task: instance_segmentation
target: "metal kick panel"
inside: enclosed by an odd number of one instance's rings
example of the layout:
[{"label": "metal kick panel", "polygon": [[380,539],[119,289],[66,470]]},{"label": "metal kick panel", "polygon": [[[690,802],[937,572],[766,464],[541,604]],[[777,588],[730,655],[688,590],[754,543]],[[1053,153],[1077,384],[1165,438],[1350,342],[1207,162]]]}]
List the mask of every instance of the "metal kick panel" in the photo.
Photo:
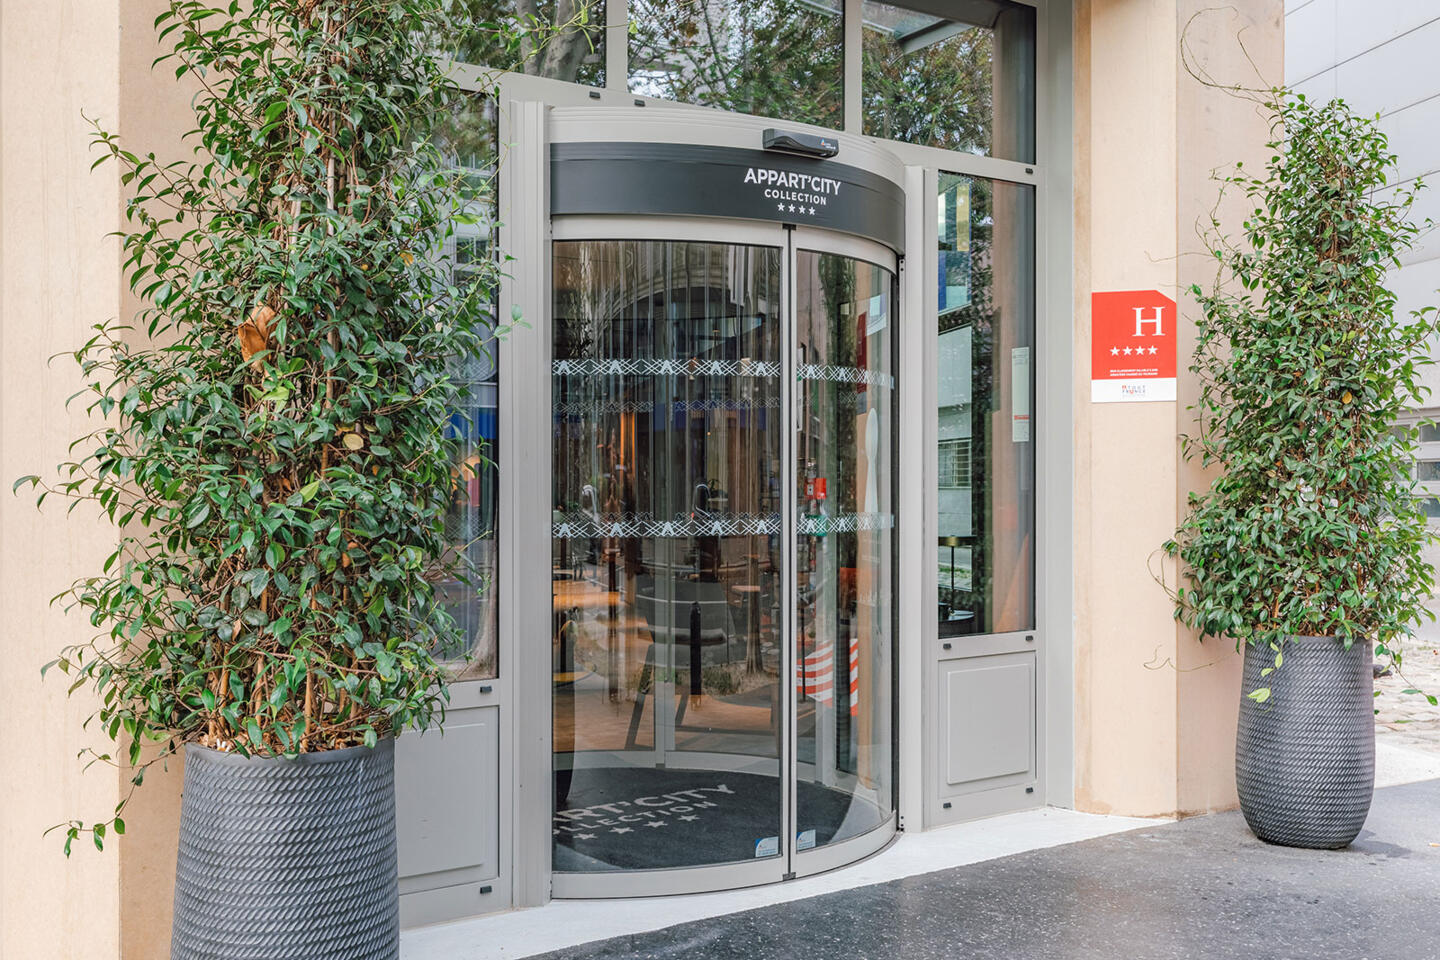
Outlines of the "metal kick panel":
[{"label": "metal kick panel", "polygon": [[942,662],[940,690],[945,727],[941,735],[946,786],[953,787],[1018,774],[1034,774],[1035,656],[1029,652]]},{"label": "metal kick panel", "polygon": [[498,862],[499,707],[448,712],[443,734],[437,731],[404,734],[396,743],[396,790],[399,874],[402,879],[459,870],[471,870],[467,878],[481,879],[496,876]]}]

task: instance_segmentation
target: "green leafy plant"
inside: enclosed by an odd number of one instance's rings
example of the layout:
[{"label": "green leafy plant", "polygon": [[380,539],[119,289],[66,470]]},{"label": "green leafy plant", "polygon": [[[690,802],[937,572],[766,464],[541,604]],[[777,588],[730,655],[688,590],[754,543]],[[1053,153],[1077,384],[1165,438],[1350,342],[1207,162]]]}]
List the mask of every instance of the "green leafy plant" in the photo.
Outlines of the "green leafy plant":
[{"label": "green leafy plant", "polygon": [[[1396,160],[1373,119],[1357,116],[1339,99],[1322,105],[1280,88],[1254,96],[1271,118],[1270,159],[1258,175],[1237,167],[1218,177],[1224,190],[1240,190],[1253,207],[1234,240],[1213,213],[1204,236],[1219,269],[1212,289],[1191,288],[1201,309],[1192,366],[1202,389],[1195,411],[1199,431],[1183,440],[1185,454],[1220,470],[1207,492],[1190,494],[1187,515],[1163,552],[1182,563],[1182,584],[1173,591],[1176,618],[1205,634],[1273,648],[1280,668],[1287,637],[1332,636],[1351,642],[1373,642],[1399,665],[1397,641],[1424,615],[1434,573],[1421,554],[1431,537],[1411,484],[1416,432],[1396,425],[1398,416],[1429,394],[1419,379],[1438,323],[1433,307],[1399,318],[1384,277],[1420,231],[1408,214],[1420,182],[1384,190]],[[1269,689],[1247,694],[1263,701]]]},{"label": "green leafy plant", "polygon": [[[82,578],[56,600],[85,613],[99,634],[49,664],[99,695],[94,721],[119,748],[94,759],[132,768],[132,792],[148,767],[190,742],[247,755],[293,755],[366,744],[430,722],[444,704],[446,671],[436,653],[464,647],[454,621],[435,595],[438,581],[467,577],[460,549],[445,536],[444,517],[456,488],[466,388],[454,360],[485,350],[498,330],[490,307],[500,268],[490,256],[455,272],[442,252],[461,226],[475,223],[492,179],[459,170],[443,131],[460,93],[432,56],[435,37],[454,31],[446,0],[258,0],[220,4],[173,0],[155,22],[176,77],[197,85],[193,160],[172,162],[134,153],[97,124],[97,165],[115,163],[129,195],[121,240],[129,287],[147,304],[132,325],[106,321],[74,354],[87,386],[76,396],[103,425],[76,441],[56,480],[22,477],[38,494],[93,504],[119,527],[120,541],[97,575]],[[122,803],[106,822],[64,824],[66,849],[85,830],[100,848],[108,830],[123,834]]]}]

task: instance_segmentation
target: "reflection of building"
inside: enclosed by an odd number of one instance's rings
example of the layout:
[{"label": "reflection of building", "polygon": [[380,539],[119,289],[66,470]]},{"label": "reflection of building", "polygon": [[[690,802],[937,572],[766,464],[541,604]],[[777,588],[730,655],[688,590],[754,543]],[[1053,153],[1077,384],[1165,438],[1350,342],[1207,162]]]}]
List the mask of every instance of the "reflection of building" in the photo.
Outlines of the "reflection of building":
[{"label": "reflection of building", "polygon": [[[407,925],[544,902],[552,896],[637,895],[773,882],[842,865],[906,833],[1039,805],[1169,817],[1229,806],[1237,672],[1227,648],[1179,630],[1146,565],[1206,477],[1176,456],[1196,384],[1182,375],[1177,403],[1089,403],[1090,291],[1183,290],[1202,277],[1189,238],[1214,199],[1212,168],[1261,158],[1268,131],[1249,105],[1193,82],[1178,57],[1189,8],[1164,0],[1014,3],[991,0],[845,1],[842,16],[794,3],[783,50],[745,34],[743,71],[725,56],[695,66],[744,81],[720,99],[714,82],[651,87],[661,50],[632,54],[621,2],[606,5],[611,23],[498,80],[498,110],[485,103],[492,86],[467,66],[469,135],[504,145],[495,218],[508,262],[498,317],[526,319],[498,348],[498,364],[470,357],[477,402],[449,426],[493,447],[499,469],[475,479],[458,463],[452,535],[495,573],[486,594],[457,596],[497,653],[456,684],[444,734],[400,741],[401,896]],[[11,478],[58,459],[85,422],[63,412],[72,374],[44,360],[83,341],[93,320],[133,310],[104,231],[123,227],[121,197],[107,173],[91,175],[77,103],[104,111],[132,141],[177,155],[189,94],[149,67],[152,0],[90,0],[86,17],[6,12],[0,50],[10,75],[46,79],[4,95],[3,460]],[[18,956],[162,956],[180,771],[154,772],[132,808],[120,848],[63,864],[40,831],[69,813],[113,809],[124,780],[99,766],[82,775],[70,759],[88,741],[71,721],[85,710],[24,669],[12,671],[2,747],[27,782],[0,816],[8,857],[28,866],[24,888],[7,887],[0,951]],[[114,535],[5,501],[1,586],[14,664],[40,664],[90,630],[44,600],[105,560]],[[1231,13],[1197,19],[1190,38],[1217,77],[1249,78],[1236,34],[1269,80],[1280,75],[1279,0],[1242,0]],[[837,202],[816,213],[743,177],[751,166],[836,181]],[[826,161],[762,149],[768,127],[833,139],[840,152]],[[479,229],[445,252],[461,270],[488,252]],[[738,30],[750,6],[704,0]]]}]

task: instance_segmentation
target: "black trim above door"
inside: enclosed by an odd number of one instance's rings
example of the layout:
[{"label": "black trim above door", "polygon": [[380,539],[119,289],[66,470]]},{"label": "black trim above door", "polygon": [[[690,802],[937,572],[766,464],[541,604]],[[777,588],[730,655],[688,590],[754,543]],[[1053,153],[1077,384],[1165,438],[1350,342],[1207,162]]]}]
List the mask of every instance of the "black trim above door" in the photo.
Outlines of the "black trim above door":
[{"label": "black trim above door", "polygon": [[642,142],[564,142],[551,145],[550,214],[671,215],[737,218],[821,227],[870,238],[903,254],[905,220],[903,187],[869,171],[831,161],[742,148]]}]

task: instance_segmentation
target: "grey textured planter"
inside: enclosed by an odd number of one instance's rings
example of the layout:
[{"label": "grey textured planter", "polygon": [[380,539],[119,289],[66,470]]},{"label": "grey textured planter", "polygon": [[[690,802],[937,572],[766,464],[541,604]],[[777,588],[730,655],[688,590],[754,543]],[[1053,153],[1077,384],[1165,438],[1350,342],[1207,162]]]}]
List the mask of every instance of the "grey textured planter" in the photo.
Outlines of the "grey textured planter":
[{"label": "grey textured planter", "polygon": [[[1282,666],[1263,678],[1260,671],[1274,664],[1274,653],[1268,648],[1247,647],[1237,736],[1236,775],[1241,808],[1249,827],[1260,840],[1282,846],[1322,849],[1344,848],[1357,836],[1367,816],[1374,788],[1373,678],[1369,643],[1358,640],[1347,651],[1340,639],[1324,637],[1300,637],[1284,644]],[[1263,703],[1256,703],[1244,694],[1268,686],[1272,695]]]},{"label": "grey textured planter", "polygon": [[245,758],[187,744],[171,952],[172,960],[395,960],[399,956],[393,741],[385,740],[373,749],[362,747],[303,755],[297,759]]}]

